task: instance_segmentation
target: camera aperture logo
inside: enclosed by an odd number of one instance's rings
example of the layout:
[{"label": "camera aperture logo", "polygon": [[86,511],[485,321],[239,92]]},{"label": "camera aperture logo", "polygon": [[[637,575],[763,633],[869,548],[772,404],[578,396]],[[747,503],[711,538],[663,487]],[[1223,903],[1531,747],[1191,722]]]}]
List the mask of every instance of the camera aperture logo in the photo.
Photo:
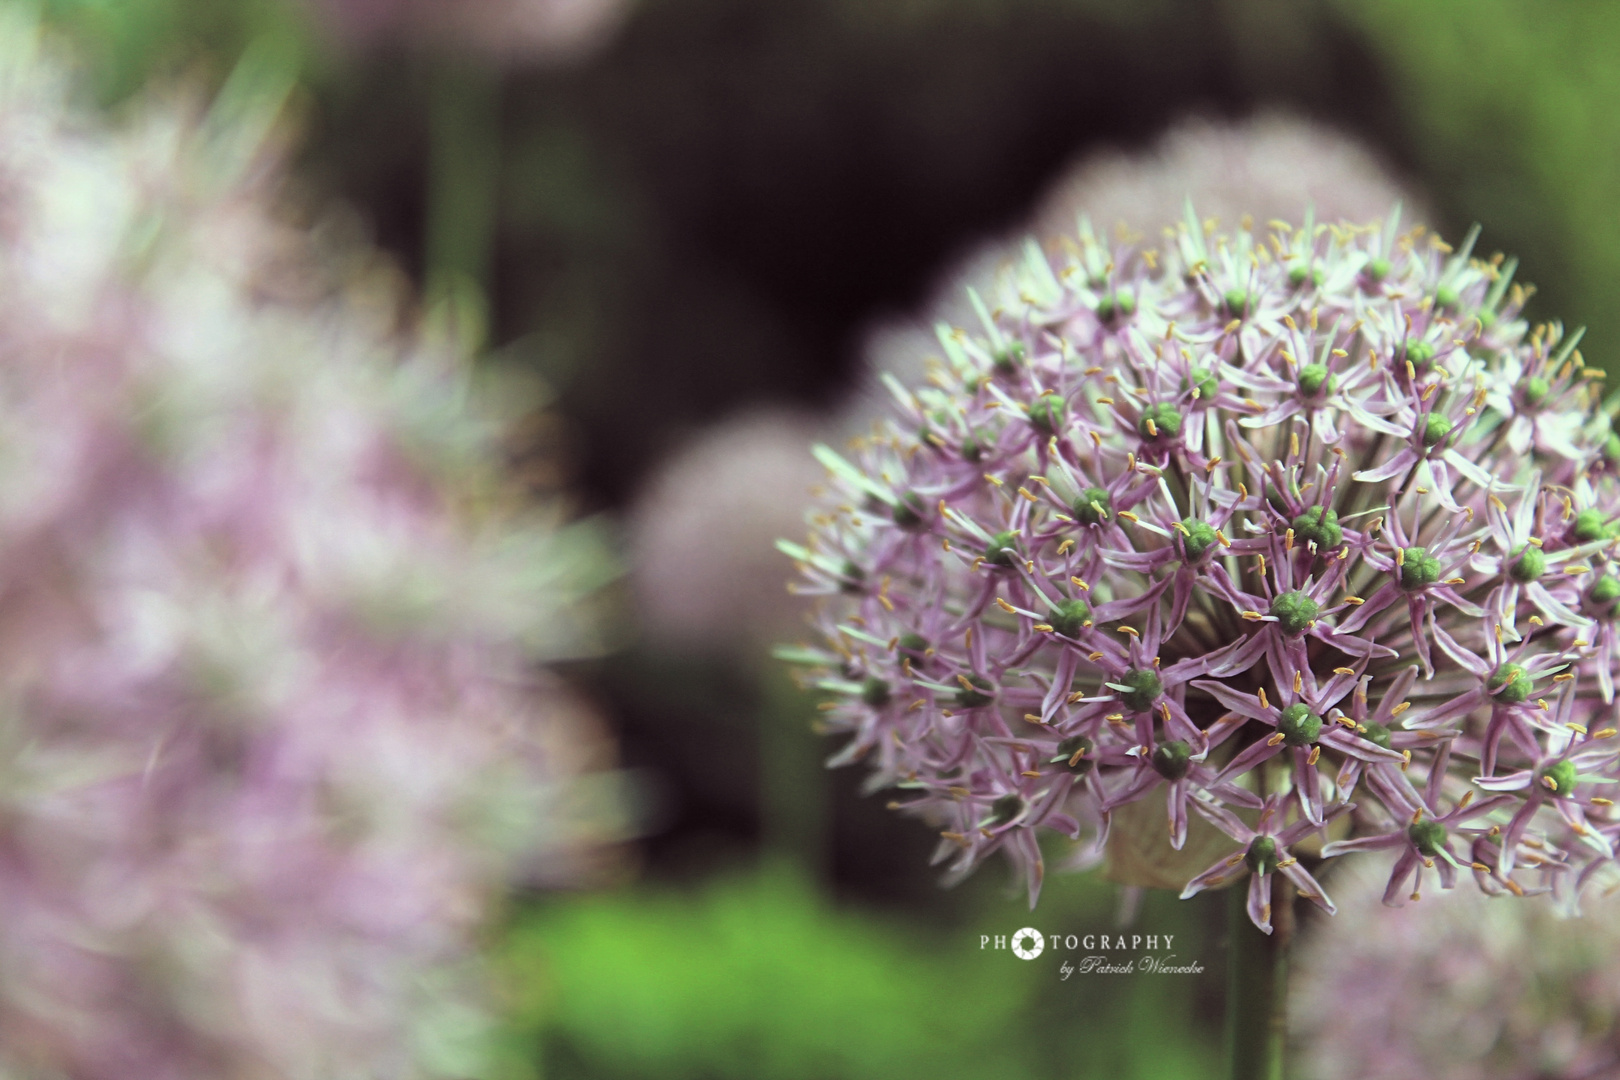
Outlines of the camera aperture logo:
[{"label": "camera aperture logo", "polygon": [[1049,951],[1054,954],[1081,951],[1087,955],[1062,959],[1059,968],[1060,979],[1066,981],[1074,973],[1107,975],[1152,974],[1203,974],[1205,970],[1199,962],[1182,960],[1172,951],[1176,934],[1045,934],[1032,927],[1025,927],[1010,935],[980,934],[980,950],[1008,950],[1021,960],[1032,961]]},{"label": "camera aperture logo", "polygon": [[1014,955],[1024,960],[1032,960],[1040,956],[1045,947],[1045,940],[1038,930],[1027,927],[1018,931],[1012,936],[1011,947]]}]

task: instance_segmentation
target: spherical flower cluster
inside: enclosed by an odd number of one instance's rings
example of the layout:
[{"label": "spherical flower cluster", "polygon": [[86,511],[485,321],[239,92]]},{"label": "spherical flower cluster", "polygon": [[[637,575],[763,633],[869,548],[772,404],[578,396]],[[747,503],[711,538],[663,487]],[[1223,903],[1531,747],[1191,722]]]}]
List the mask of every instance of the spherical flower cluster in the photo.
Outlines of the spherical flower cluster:
[{"label": "spherical flower cluster", "polygon": [[1457,250],[1392,216],[1370,227],[1282,224],[1220,236],[1189,213],[1160,249],[1101,242],[1086,223],[1048,251],[1034,245],[976,307],[976,328],[939,327],[940,359],[924,387],[892,386],[899,413],[846,455],[818,447],[831,480],[807,545],[781,544],[802,569],[798,591],[820,595],[821,646],[786,650],[828,694],[826,727],[848,737],[837,762],[868,761],[899,805],[943,826],[940,854],[963,873],[1000,848],[1026,871],[1032,903],[1043,876],[1042,828],[1077,837],[1088,820],[1105,834],[1114,811],[1140,798],[1166,801],[1171,846],[1182,846],[1190,812],[1226,831],[1238,850],[1189,880],[1184,895],[1248,878],[1250,918],[1268,931],[1275,873],[1330,912],[1333,905],[1301,859],[1380,847],[1399,851],[1385,897],[1392,903],[1467,873],[1485,890],[1570,896],[1611,862],[1619,819],[1602,793],[1616,770],[1614,685],[1620,579],[1614,559],[1620,443],[1597,408],[1599,384],[1559,325],[1526,326],[1512,261],[1471,259],[1474,234]]},{"label": "spherical flower cluster", "polygon": [[516,517],[498,497],[497,415],[475,408],[470,376],[459,360],[402,331],[366,251],[342,250],[347,269],[324,257],[317,239],[268,212],[277,176],[263,141],[272,114],[260,83],[238,73],[208,116],[155,102],[117,132],[69,106],[65,72],[13,7],[0,11],[0,554],[0,1076],[84,1078],[462,1076],[475,1072],[480,1014],[473,938],[488,901],[515,877],[573,881],[614,824],[581,776],[603,765],[588,719],[534,664],[590,639],[580,600],[597,572],[587,537]]}]

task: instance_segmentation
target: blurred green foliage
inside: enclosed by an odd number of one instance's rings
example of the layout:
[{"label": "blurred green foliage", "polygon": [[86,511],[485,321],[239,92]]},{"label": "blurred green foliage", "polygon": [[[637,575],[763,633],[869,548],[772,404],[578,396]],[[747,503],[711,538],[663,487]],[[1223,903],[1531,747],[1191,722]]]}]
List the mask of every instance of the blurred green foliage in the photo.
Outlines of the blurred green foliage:
[{"label": "blurred green foliage", "polygon": [[1537,316],[1590,326],[1582,351],[1613,374],[1620,373],[1620,309],[1615,302],[1620,270],[1620,5],[1594,0],[1550,4],[1533,0],[1420,0],[1337,0],[1339,10],[1370,37],[1401,104],[1402,130],[1388,135],[1405,142],[1452,235],[1476,221],[1485,226],[1483,251],[1502,250],[1521,257],[1521,276],[1543,290],[1532,307]]},{"label": "blurred green foliage", "polygon": [[1222,960],[1197,923],[1209,903],[1179,905],[1166,893],[1150,900],[1136,931],[1178,934],[1176,952],[1206,968],[1202,975],[1058,975],[1061,959],[1087,955],[1051,950],[1030,962],[980,945],[980,933],[1010,935],[1022,926],[1080,934],[1113,932],[1114,888],[1093,875],[1056,877],[1037,914],[1002,899],[982,898],[979,912],[957,925],[926,923],[834,904],[788,865],[775,863],[758,872],[724,874],[690,890],[647,886],[613,896],[547,900],[521,911],[495,953],[509,1005],[503,1080],[630,1080],[634,1078],[832,1080],[982,1080],[1019,1077],[1200,1078],[1219,1072],[1215,1022],[1198,1020],[1194,999],[1220,985]]}]

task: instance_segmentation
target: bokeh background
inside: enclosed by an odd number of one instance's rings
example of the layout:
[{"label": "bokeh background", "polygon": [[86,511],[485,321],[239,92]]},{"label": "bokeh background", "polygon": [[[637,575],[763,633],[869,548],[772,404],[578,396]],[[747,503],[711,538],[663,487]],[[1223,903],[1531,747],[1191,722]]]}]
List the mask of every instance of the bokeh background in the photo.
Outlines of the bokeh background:
[{"label": "bokeh background", "polygon": [[[1128,894],[1096,872],[1054,878],[1032,917],[994,868],[947,892],[928,867],[929,832],[861,794],[857,772],[823,773],[814,706],[769,659],[769,645],[796,632],[771,532],[817,472],[794,448],[859,421],[867,358],[887,328],[927,307],[962,259],[1025,223],[1055,183],[1090,154],[1142,151],[1190,116],[1223,122],[1282,113],[1354,138],[1447,236],[1483,224],[1482,250],[1514,252],[1537,292],[1530,313],[1588,327],[1586,356],[1613,372],[1620,343],[1620,9],[1598,0],[896,0],[632,0],[609,11],[547,0],[46,0],[43,16],[77,45],[88,97],[114,117],[144,87],[194,79],[217,87],[249,49],[270,50],[296,74],[292,201],[343,208],[350,227],[389,254],[423,297],[453,297],[487,362],[529,369],[552,389],[510,462],[527,486],[612,522],[628,570],[614,590],[613,651],[563,672],[612,730],[634,783],[638,838],[612,887],[568,895],[516,894],[486,935],[503,992],[501,1074],[514,1077],[1202,1077],[1220,1073],[1223,898]],[[1209,971],[1199,978],[1057,981],[1050,968],[979,951],[979,937],[1033,925],[1076,932],[1110,932],[1133,904],[1137,925],[1176,935]],[[521,8],[575,21],[529,37]]]}]

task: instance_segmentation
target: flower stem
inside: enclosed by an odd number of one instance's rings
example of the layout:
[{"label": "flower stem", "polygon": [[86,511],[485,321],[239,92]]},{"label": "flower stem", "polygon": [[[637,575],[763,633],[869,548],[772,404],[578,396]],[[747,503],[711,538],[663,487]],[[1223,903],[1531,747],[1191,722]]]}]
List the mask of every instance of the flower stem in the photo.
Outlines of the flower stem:
[{"label": "flower stem", "polygon": [[1229,888],[1229,913],[1227,1039],[1230,1080],[1282,1080],[1285,1075],[1287,964],[1293,929],[1292,907],[1293,889],[1285,879],[1273,874],[1273,933],[1267,936],[1251,923],[1246,909],[1247,889],[1243,883]]}]

